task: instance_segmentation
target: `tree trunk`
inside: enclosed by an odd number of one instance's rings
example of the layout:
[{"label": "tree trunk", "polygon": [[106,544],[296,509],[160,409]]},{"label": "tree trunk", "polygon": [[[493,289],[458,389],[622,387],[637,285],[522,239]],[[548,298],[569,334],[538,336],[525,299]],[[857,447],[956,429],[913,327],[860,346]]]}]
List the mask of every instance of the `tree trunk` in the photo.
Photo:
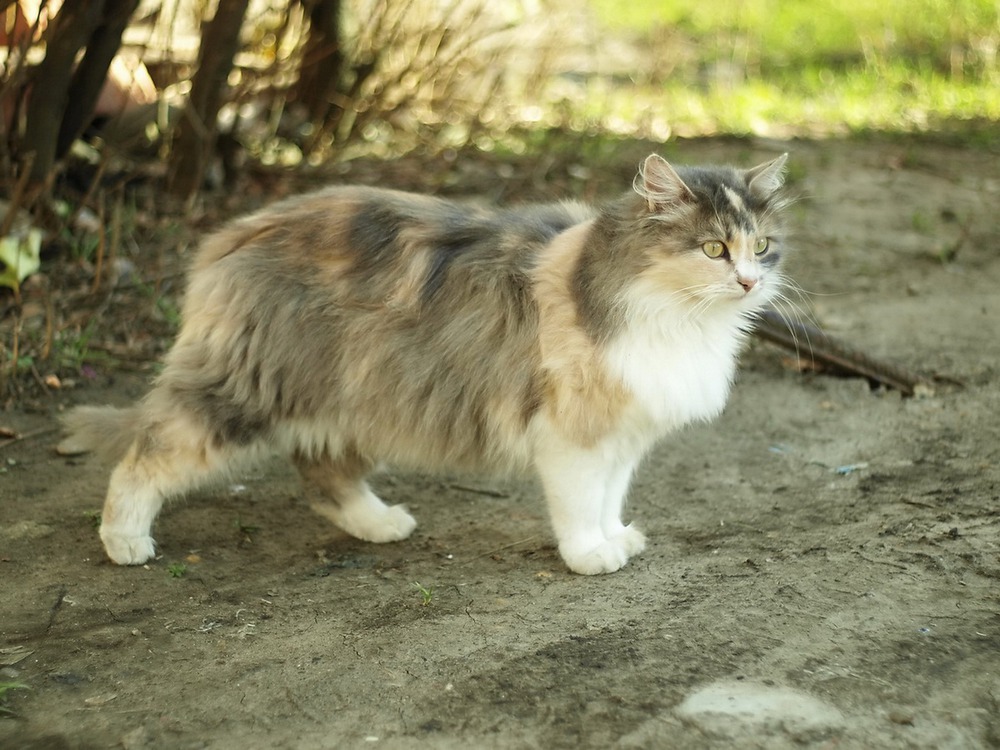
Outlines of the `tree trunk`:
[{"label": "tree trunk", "polygon": [[104,6],[104,1],[84,2],[65,2],[45,34],[46,52],[31,78],[31,92],[27,107],[25,133],[22,145],[22,154],[35,153],[29,181],[34,188],[42,187],[55,164],[59,131],[70,100],[72,73],[79,51],[88,44],[91,35],[101,22]]},{"label": "tree trunk", "polygon": [[192,80],[191,92],[174,136],[168,174],[168,191],[176,198],[186,201],[192,199],[201,184],[217,137],[216,119],[223,100],[223,92],[239,43],[240,30],[247,7],[247,0],[220,0],[215,15],[203,33],[199,53],[198,68]]},{"label": "tree trunk", "polygon": [[91,120],[96,105],[107,77],[109,68],[121,45],[121,37],[140,0],[118,0],[107,4],[100,22],[90,35],[84,56],[74,72],[70,85],[72,100],[63,117],[56,146],[56,159],[60,158],[66,154],[72,144],[82,133]]},{"label": "tree trunk", "polygon": [[295,97],[305,110],[309,121],[315,123],[317,127],[322,127],[332,106],[332,95],[338,91],[344,60],[340,42],[341,0],[301,0],[310,20],[309,34],[303,50],[299,76],[295,89]]}]

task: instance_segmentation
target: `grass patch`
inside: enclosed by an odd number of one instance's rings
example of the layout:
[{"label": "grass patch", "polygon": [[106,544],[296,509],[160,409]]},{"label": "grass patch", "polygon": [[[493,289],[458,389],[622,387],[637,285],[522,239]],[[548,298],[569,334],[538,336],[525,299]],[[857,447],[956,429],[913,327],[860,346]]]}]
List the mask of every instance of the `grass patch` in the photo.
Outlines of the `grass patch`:
[{"label": "grass patch", "polygon": [[647,69],[586,77],[566,86],[564,93],[572,102],[569,125],[575,129],[589,127],[648,137],[711,135],[720,133],[782,136],[843,134],[869,131],[924,132],[941,128],[954,132],[967,122],[971,133],[980,133],[975,122],[1000,120],[1000,6],[991,0],[910,0],[905,3],[870,3],[865,0],[817,0],[813,2],[782,2],[778,0],[677,0],[671,3],[643,0],[622,4],[612,0],[592,0],[597,22],[610,34],[630,39]]},{"label": "grass patch", "polygon": [[13,711],[7,706],[10,691],[19,690],[30,690],[29,686],[18,682],[0,682],[0,715],[13,715]]},{"label": "grass patch", "polygon": [[429,606],[433,600],[434,588],[425,586],[417,582],[413,582],[413,586],[421,596],[421,600],[422,606]]},{"label": "grass patch", "polygon": [[234,524],[241,538],[252,543],[253,539],[253,536],[259,532],[261,528],[260,526],[252,523],[246,522],[240,517],[238,516]]}]

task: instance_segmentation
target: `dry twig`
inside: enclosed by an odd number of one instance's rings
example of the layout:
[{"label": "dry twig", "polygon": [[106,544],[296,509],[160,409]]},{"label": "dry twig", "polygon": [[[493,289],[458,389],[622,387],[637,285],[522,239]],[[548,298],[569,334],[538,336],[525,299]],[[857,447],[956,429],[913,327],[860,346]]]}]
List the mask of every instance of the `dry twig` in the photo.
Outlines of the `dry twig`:
[{"label": "dry twig", "polygon": [[804,323],[787,321],[774,311],[765,311],[759,314],[755,333],[761,338],[795,352],[798,356],[810,359],[812,363],[866,378],[888,387],[897,389],[907,396],[912,396],[921,391],[926,393],[934,391],[930,379],[899,366],[876,358],[834,338],[821,329]]}]

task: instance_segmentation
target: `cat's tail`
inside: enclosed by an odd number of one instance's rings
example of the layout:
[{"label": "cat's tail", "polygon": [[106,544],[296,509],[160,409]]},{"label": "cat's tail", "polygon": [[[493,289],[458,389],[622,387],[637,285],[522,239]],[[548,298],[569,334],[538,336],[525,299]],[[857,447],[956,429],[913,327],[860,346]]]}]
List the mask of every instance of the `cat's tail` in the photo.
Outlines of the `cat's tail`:
[{"label": "cat's tail", "polygon": [[57,452],[63,455],[74,455],[91,452],[107,462],[119,462],[139,433],[140,411],[137,407],[126,408],[82,406],[71,410],[62,420],[67,436],[57,445]]}]

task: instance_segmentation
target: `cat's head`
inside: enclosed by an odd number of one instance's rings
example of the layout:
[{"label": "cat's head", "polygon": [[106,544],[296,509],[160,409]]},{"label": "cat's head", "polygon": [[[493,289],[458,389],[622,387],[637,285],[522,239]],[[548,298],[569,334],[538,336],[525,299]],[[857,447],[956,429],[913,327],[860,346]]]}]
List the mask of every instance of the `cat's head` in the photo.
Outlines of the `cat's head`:
[{"label": "cat's head", "polygon": [[638,216],[645,238],[646,267],[642,274],[644,279],[675,298],[700,302],[707,306],[714,304],[733,304],[746,311],[757,310],[780,292],[781,275],[778,269],[784,252],[781,213],[787,202],[782,193],[786,155],[745,170],[728,167],[674,167],[655,153],[645,160],[634,182],[634,189],[641,199]]}]

